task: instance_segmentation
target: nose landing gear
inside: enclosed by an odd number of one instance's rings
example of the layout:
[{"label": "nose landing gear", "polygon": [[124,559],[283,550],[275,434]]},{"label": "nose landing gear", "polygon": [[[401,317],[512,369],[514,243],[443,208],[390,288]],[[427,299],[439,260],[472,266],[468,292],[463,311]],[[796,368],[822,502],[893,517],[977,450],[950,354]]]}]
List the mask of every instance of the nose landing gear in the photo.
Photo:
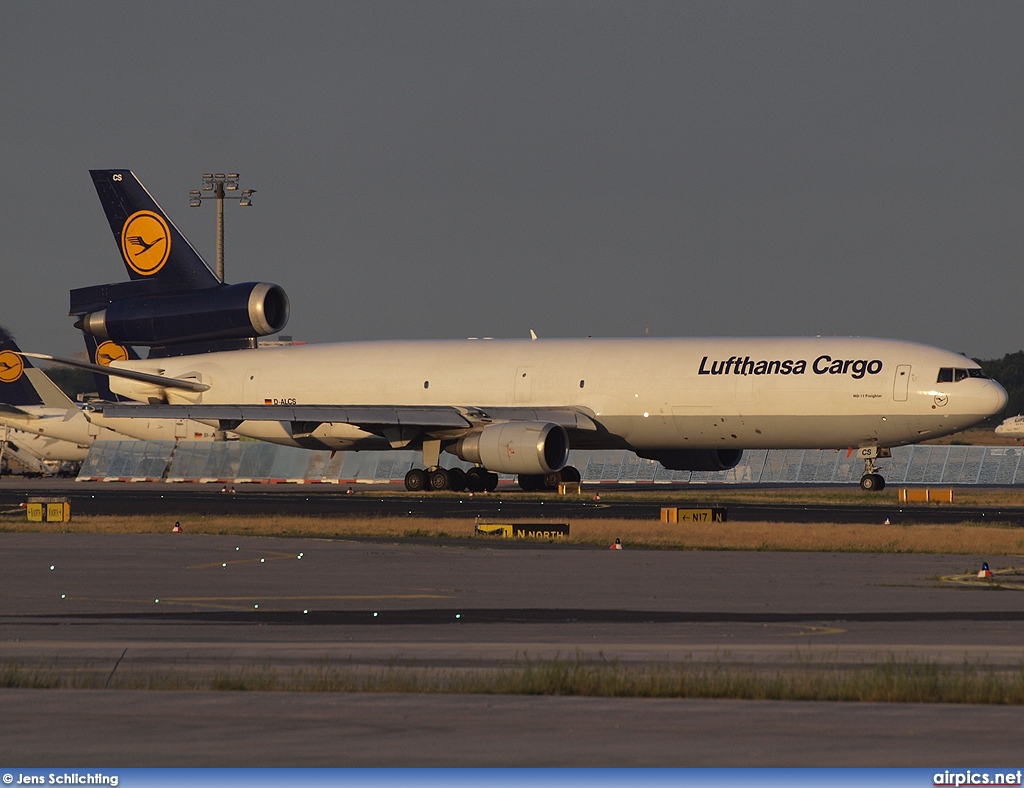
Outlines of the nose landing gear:
[{"label": "nose landing gear", "polygon": [[884,489],[886,484],[884,477],[879,473],[874,461],[878,458],[891,458],[891,452],[890,448],[868,447],[858,448],[858,457],[864,460],[865,471],[860,481],[860,488],[866,491],[880,491]]}]

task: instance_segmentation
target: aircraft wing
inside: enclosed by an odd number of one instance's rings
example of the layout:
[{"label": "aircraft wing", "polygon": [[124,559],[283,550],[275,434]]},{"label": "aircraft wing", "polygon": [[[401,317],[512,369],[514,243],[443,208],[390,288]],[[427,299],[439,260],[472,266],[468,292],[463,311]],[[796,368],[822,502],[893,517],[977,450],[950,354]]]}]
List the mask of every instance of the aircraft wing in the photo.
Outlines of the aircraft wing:
[{"label": "aircraft wing", "polygon": [[569,430],[597,430],[596,426],[587,414],[572,408],[488,408],[443,406],[311,405],[280,405],[154,404],[104,403],[93,406],[110,418],[156,418],[213,421],[237,425],[245,421],[268,421],[302,423],[347,423],[369,430],[397,426],[413,427],[425,430],[466,430],[478,425],[507,421],[540,421],[558,424]]}]

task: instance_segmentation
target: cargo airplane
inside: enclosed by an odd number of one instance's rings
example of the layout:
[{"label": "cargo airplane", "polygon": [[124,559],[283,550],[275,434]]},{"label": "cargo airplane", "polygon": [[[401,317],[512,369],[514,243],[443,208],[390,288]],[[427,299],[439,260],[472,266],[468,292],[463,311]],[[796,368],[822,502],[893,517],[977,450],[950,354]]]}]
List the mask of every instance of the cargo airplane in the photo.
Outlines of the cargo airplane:
[{"label": "cargo airplane", "polygon": [[1011,436],[1024,438],[1024,415],[1018,415],[1006,419],[993,429],[995,434],[1003,436]]},{"label": "cargo airplane", "polygon": [[[336,450],[417,449],[423,462],[406,476],[407,489],[493,489],[499,472],[517,475],[524,489],[542,489],[580,477],[566,462],[571,448],[626,449],[676,470],[726,470],[737,465],[744,449],[820,448],[855,451],[864,462],[863,489],[880,490],[885,484],[874,462],[891,448],[957,432],[999,412],[1007,402],[1006,392],[970,359],[952,352],[912,342],[854,337],[408,341],[351,342],[258,350],[258,337],[282,330],[288,318],[288,298],[279,286],[265,283],[221,283],[130,170],[98,170],[91,173],[130,281],[72,290],[71,311],[81,329],[100,340],[151,347],[147,360],[115,360],[103,368],[115,392],[143,404],[104,405],[106,416],[196,419],[254,438],[287,445]],[[469,472],[441,467],[441,451],[475,465]]]}]

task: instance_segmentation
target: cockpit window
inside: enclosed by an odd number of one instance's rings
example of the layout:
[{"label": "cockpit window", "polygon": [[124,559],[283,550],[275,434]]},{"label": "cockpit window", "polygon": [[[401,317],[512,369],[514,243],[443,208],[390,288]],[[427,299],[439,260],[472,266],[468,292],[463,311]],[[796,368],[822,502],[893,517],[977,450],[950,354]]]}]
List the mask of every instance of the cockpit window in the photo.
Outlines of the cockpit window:
[{"label": "cockpit window", "polygon": [[976,378],[987,379],[987,377],[980,368],[940,368],[937,379],[937,383],[952,383],[961,381],[969,378]]}]

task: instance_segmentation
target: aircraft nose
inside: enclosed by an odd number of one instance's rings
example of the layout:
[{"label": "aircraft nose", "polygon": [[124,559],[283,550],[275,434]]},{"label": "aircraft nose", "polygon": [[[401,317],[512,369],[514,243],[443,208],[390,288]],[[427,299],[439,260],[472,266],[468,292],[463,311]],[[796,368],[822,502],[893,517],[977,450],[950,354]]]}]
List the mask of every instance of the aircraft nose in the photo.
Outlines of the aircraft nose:
[{"label": "aircraft nose", "polygon": [[988,415],[995,415],[1004,409],[1008,401],[1008,395],[1004,388],[997,382],[993,380],[989,380],[985,396],[985,402]]}]

